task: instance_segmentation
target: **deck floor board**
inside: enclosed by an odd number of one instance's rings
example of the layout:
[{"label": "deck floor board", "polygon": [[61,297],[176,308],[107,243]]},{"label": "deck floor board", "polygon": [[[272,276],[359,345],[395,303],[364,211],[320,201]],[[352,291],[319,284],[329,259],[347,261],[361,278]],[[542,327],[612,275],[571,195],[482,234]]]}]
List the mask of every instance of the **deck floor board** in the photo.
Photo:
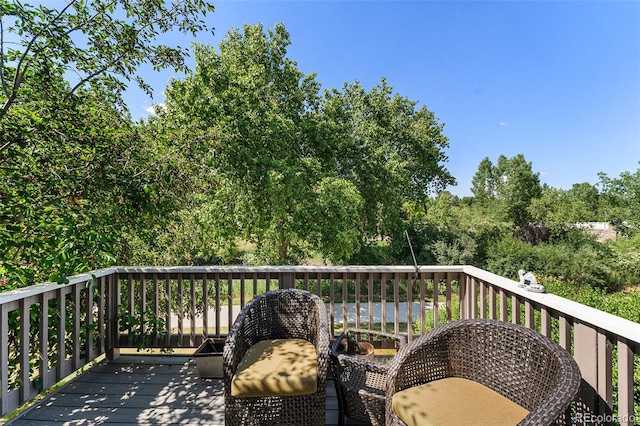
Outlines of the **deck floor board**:
[{"label": "deck floor board", "polygon": [[[6,426],[42,426],[51,424],[72,425],[116,425],[120,426],[139,425],[224,425],[224,407],[223,384],[222,379],[200,379],[193,358],[170,356],[122,356],[115,361],[104,361],[85,372],[17,417],[6,423]],[[338,425],[338,406],[333,383],[327,383],[326,425]],[[363,423],[347,419],[346,424],[359,425]]]}]

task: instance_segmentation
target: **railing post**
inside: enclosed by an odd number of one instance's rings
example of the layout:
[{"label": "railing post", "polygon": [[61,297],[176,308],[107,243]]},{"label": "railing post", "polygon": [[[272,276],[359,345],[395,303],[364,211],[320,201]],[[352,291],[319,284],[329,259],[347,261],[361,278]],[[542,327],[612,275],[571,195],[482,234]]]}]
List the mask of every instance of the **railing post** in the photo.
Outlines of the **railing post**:
[{"label": "railing post", "polygon": [[48,317],[49,319],[48,312],[49,293],[43,293],[40,297],[40,308],[39,331],[39,353],[40,361],[39,359],[40,376],[42,383],[42,389],[46,389],[55,383],[49,382],[48,366],[49,362],[48,353]]},{"label": "railing post", "polygon": [[469,277],[469,283],[468,288],[469,292],[467,297],[469,302],[468,309],[469,309],[468,314],[470,318],[474,319],[479,318],[478,313],[478,280],[474,277]]},{"label": "railing post", "polygon": [[[433,287],[431,296],[432,298],[432,310],[431,315],[433,319],[433,329],[439,328],[439,285],[440,275],[435,272],[432,276]],[[425,286],[424,273],[420,273],[420,295],[421,319],[420,323],[421,325],[419,333],[424,335],[425,331],[425,323],[424,318],[425,306],[424,302],[425,298]],[[450,299],[445,298],[445,310],[449,305]]]},{"label": "railing post", "polygon": [[56,292],[58,316],[57,345],[56,352],[57,350],[56,378],[60,379],[66,376],[71,371],[70,366],[66,361],[66,344],[65,340],[66,336],[66,325],[67,321],[66,308],[66,296],[63,288],[59,288]]},{"label": "railing post", "polygon": [[478,301],[477,294],[477,285],[476,278],[467,274],[462,274],[459,282],[460,290],[459,288],[460,302],[460,319],[473,319],[477,318],[477,313],[478,309],[477,302]]},{"label": "railing post", "polygon": [[19,364],[20,370],[20,384],[19,391],[21,404],[30,400],[34,393],[31,388],[30,371],[30,310],[31,302],[30,298],[25,298],[20,300],[19,304],[20,316],[20,349],[20,360]]},{"label": "railing post", "polygon": [[[611,409],[608,401],[606,380],[603,375],[611,371],[611,366],[605,355],[607,348],[602,341],[597,330],[577,321],[574,324],[574,358],[579,365],[582,376],[582,384],[576,399],[576,424],[591,425],[593,419],[602,416],[606,418],[611,418]],[[612,424],[609,420],[606,424]],[[599,382],[605,380],[604,384]],[[604,365],[599,364],[604,361]]]},{"label": "railing post", "polygon": [[97,285],[97,280],[93,277],[88,283],[87,287],[86,302],[85,324],[86,336],[85,359],[85,363],[90,362],[95,359],[95,341],[96,337],[94,331],[94,319],[93,315],[95,302],[93,290]]},{"label": "railing post", "polygon": [[108,305],[108,302],[105,298],[105,293],[107,293],[106,287],[106,283],[109,278],[107,277],[101,277],[99,281],[99,288],[98,292],[99,296],[98,313],[98,327],[99,333],[97,342],[98,346],[97,349],[99,354],[105,354],[105,344],[107,336],[106,335],[105,310]]},{"label": "railing post", "polygon": [[112,361],[119,357],[120,353],[118,342],[118,307],[120,300],[120,286],[118,273],[116,272],[110,275],[108,280],[107,315],[106,345],[105,352],[107,359]]},{"label": "railing post", "polygon": [[468,304],[466,299],[467,297],[467,277],[463,274],[460,279],[458,292],[459,294],[459,302],[458,300],[459,308],[459,319],[467,319],[467,306]]},{"label": "railing post", "polygon": [[279,288],[282,289],[290,289],[295,288],[295,272],[282,272],[280,273],[279,282]]},{"label": "railing post", "polygon": [[601,333],[598,333],[598,386],[597,391],[598,395],[599,413],[604,414],[608,416],[612,416],[613,398],[612,376],[612,345],[607,336]]},{"label": "railing post", "polygon": [[[6,368],[0,368],[0,415],[3,415],[9,412],[11,407],[9,403],[8,394],[9,396],[8,369]],[[8,316],[9,308],[7,304],[2,304],[0,307],[0,336],[8,336],[9,332]],[[8,338],[4,338],[0,340],[0,365],[4,366],[8,365]]]},{"label": "railing post", "polygon": [[631,426],[635,423],[634,412],[634,356],[629,344],[625,341],[618,341],[617,345],[618,349],[618,376],[619,380],[618,385],[618,419],[621,426]]},{"label": "railing post", "polygon": [[[452,309],[453,311],[452,301],[451,282],[456,278],[449,272],[447,272],[446,285],[445,291],[446,309],[446,318],[445,322],[448,322],[455,318],[452,317],[453,314]],[[460,288],[461,275],[457,275],[459,284]]]}]

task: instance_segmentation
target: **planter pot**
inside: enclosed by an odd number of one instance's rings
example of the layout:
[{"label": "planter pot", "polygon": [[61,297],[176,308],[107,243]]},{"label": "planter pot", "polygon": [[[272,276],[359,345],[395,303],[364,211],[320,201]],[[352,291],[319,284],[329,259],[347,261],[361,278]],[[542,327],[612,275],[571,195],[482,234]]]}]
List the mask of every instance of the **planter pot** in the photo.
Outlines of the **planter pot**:
[{"label": "planter pot", "polygon": [[225,340],[209,338],[203,342],[193,355],[201,378],[223,378],[223,357],[222,357]]}]

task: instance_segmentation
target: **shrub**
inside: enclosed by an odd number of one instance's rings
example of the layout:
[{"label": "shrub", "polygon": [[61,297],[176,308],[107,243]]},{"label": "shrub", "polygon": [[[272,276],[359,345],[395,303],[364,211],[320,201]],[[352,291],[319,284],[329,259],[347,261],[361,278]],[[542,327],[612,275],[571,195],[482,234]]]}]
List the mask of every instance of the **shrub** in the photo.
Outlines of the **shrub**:
[{"label": "shrub", "polygon": [[616,240],[610,240],[607,244],[611,249],[613,253],[613,267],[617,282],[621,285],[635,285],[640,284],[640,235],[628,238],[620,238]]},{"label": "shrub", "polygon": [[[382,242],[375,242],[373,243],[365,244],[361,245],[360,250],[350,258],[350,264],[373,265],[395,264],[396,262],[391,252],[391,249],[388,243]],[[403,264],[407,262],[399,262]]]},{"label": "shrub", "polygon": [[461,234],[458,239],[451,241],[439,240],[430,245],[431,251],[436,260],[436,264],[443,265],[468,264],[472,264],[476,257],[477,245],[474,239],[470,236],[466,234]]},{"label": "shrub", "polygon": [[596,243],[598,245],[585,244],[576,246],[568,241],[556,244],[540,244],[533,246],[527,243],[510,238],[506,238],[489,247],[488,253],[487,268],[491,272],[508,277],[517,277],[517,270],[522,269],[533,271],[537,275],[561,279],[574,285],[583,285],[594,288],[601,288],[609,291],[615,289],[617,285],[611,266],[612,252],[606,246]]}]

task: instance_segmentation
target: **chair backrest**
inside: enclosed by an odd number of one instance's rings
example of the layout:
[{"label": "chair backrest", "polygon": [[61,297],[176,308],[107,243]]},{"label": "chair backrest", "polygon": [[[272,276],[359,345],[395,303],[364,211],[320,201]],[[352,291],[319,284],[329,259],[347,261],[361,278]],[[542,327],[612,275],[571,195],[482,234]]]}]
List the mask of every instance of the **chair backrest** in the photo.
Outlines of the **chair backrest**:
[{"label": "chair backrest", "polygon": [[489,320],[464,320],[442,331],[441,336],[447,336],[447,347],[450,352],[451,376],[465,377],[489,387],[527,409],[531,410],[548,397],[551,392],[556,392],[563,378],[574,369],[575,363],[570,354],[550,339],[520,325],[505,322]]},{"label": "chair backrest", "polygon": [[246,305],[242,314],[245,324],[250,324],[254,329],[250,334],[259,340],[270,339],[301,338],[317,343],[319,330],[326,332],[328,325],[326,309],[324,304],[318,296],[310,292],[296,289],[278,289],[257,296]]},{"label": "chair backrest", "polygon": [[[417,339],[403,350],[411,353],[411,347],[429,346],[429,359],[420,359],[420,350],[406,355],[406,362],[413,364],[419,363],[428,364],[424,367],[437,370],[440,377],[461,377],[476,381],[494,390],[530,411],[541,404],[553,394],[561,398],[560,392],[572,393],[572,399],[580,382],[579,368],[569,353],[552,340],[520,325],[495,320],[481,319],[473,319],[450,322],[428,334]],[[411,357],[417,358],[412,362]]]}]

